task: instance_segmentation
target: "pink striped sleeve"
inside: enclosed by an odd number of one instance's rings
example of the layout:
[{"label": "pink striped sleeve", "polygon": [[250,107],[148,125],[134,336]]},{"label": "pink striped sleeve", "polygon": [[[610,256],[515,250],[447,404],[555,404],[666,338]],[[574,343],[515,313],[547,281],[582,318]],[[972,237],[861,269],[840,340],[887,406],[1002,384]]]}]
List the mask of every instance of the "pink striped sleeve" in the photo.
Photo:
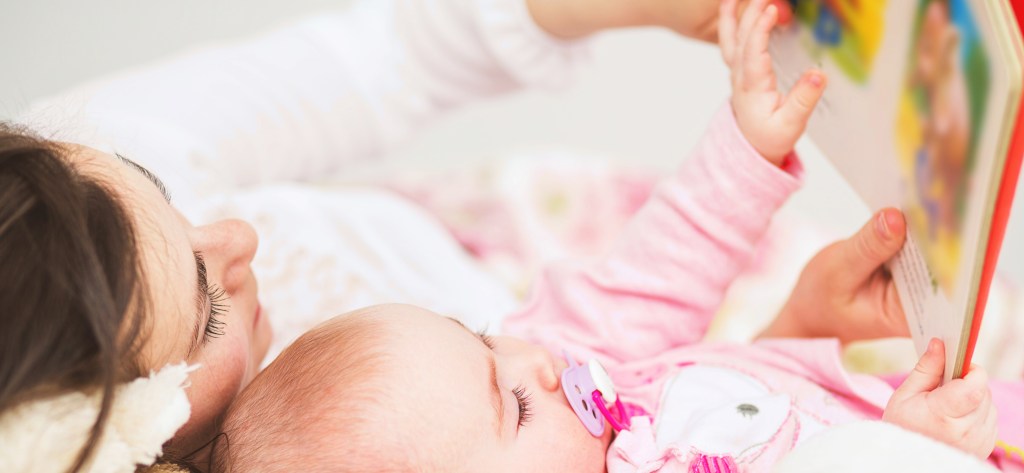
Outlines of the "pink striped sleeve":
[{"label": "pink striped sleeve", "polygon": [[567,348],[578,357],[597,357],[613,364],[653,356],[671,347],[700,341],[726,290],[752,254],[752,248],[765,231],[773,214],[799,186],[802,168],[794,155],[782,170],[761,157],[740,133],[730,107],[725,106],[718,112],[694,152],[678,172],[661,183],[647,203],[632,220],[612,250],[600,260],[552,265],[544,270],[534,288],[527,306],[507,319],[504,331],[541,343],[557,353]]}]

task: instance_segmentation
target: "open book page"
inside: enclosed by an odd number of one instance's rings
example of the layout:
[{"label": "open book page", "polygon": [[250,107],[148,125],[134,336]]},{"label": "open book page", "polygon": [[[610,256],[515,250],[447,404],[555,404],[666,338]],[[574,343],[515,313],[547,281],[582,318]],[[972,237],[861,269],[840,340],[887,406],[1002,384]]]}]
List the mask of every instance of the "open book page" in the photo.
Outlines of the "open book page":
[{"label": "open book page", "polygon": [[819,67],[829,76],[829,86],[807,133],[873,210],[891,206],[903,209],[910,225],[907,244],[891,268],[917,350],[922,353],[933,336],[945,341],[947,353],[946,381],[959,374],[966,346],[962,340],[964,331],[969,331],[984,251],[979,251],[987,241],[994,173],[1008,136],[1003,126],[1010,106],[1006,95],[1010,81],[996,30],[982,0],[795,0],[795,25],[775,34],[771,46],[782,88],[787,90],[807,67]]}]

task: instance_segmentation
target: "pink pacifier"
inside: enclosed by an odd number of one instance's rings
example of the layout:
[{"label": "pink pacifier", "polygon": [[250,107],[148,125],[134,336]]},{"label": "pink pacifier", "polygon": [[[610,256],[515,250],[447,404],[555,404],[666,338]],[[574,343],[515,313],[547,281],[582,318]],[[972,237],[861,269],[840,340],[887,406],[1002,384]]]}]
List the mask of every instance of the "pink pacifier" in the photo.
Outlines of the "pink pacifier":
[{"label": "pink pacifier", "polygon": [[[607,419],[615,431],[628,430],[630,425],[624,406],[615,391],[610,376],[600,363],[595,360],[591,360],[585,365],[578,364],[568,353],[563,353],[569,366],[563,372],[561,378],[561,385],[570,405],[587,430],[595,437],[599,437],[603,435],[605,427],[604,420]],[[618,412],[619,420],[612,415],[606,406],[614,403]]]}]

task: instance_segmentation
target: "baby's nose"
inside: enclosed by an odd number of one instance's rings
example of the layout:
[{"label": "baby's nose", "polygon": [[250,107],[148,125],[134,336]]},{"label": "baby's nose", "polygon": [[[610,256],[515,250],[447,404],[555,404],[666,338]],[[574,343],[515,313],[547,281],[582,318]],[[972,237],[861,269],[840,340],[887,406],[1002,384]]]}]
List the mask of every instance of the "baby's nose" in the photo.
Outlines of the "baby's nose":
[{"label": "baby's nose", "polygon": [[534,357],[539,384],[541,388],[550,391],[560,391],[560,375],[561,371],[552,354],[545,349],[536,346]]}]

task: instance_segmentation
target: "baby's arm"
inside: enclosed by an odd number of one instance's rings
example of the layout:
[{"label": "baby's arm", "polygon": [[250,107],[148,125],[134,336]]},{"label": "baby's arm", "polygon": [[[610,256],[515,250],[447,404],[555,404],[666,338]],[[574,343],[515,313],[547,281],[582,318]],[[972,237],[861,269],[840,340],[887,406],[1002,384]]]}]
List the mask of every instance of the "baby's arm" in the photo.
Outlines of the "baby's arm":
[{"label": "baby's arm", "polygon": [[964,378],[954,380],[940,387],[945,365],[945,356],[942,342],[935,338],[929,345],[927,350],[908,377],[892,396],[883,415],[883,420],[929,436],[982,458],[988,457],[994,449],[997,432],[997,418],[986,373],[981,367],[972,366],[970,371]]},{"label": "baby's arm", "polygon": [[809,74],[786,99],[774,91],[775,81],[767,51],[768,36],[778,16],[774,7],[765,8],[766,0],[755,0],[737,27],[734,0],[723,1],[721,33],[723,53],[733,72],[733,105],[717,114],[692,156],[679,172],[661,184],[627,227],[617,243],[605,257],[589,265],[562,265],[546,268],[534,290],[528,306],[507,320],[506,330],[537,341],[556,351],[566,348],[589,351],[576,356],[600,356],[610,362],[649,357],[674,346],[695,342],[703,335],[729,284],[743,267],[774,212],[798,186],[799,164],[790,153],[823,89],[824,81],[820,73]]}]

